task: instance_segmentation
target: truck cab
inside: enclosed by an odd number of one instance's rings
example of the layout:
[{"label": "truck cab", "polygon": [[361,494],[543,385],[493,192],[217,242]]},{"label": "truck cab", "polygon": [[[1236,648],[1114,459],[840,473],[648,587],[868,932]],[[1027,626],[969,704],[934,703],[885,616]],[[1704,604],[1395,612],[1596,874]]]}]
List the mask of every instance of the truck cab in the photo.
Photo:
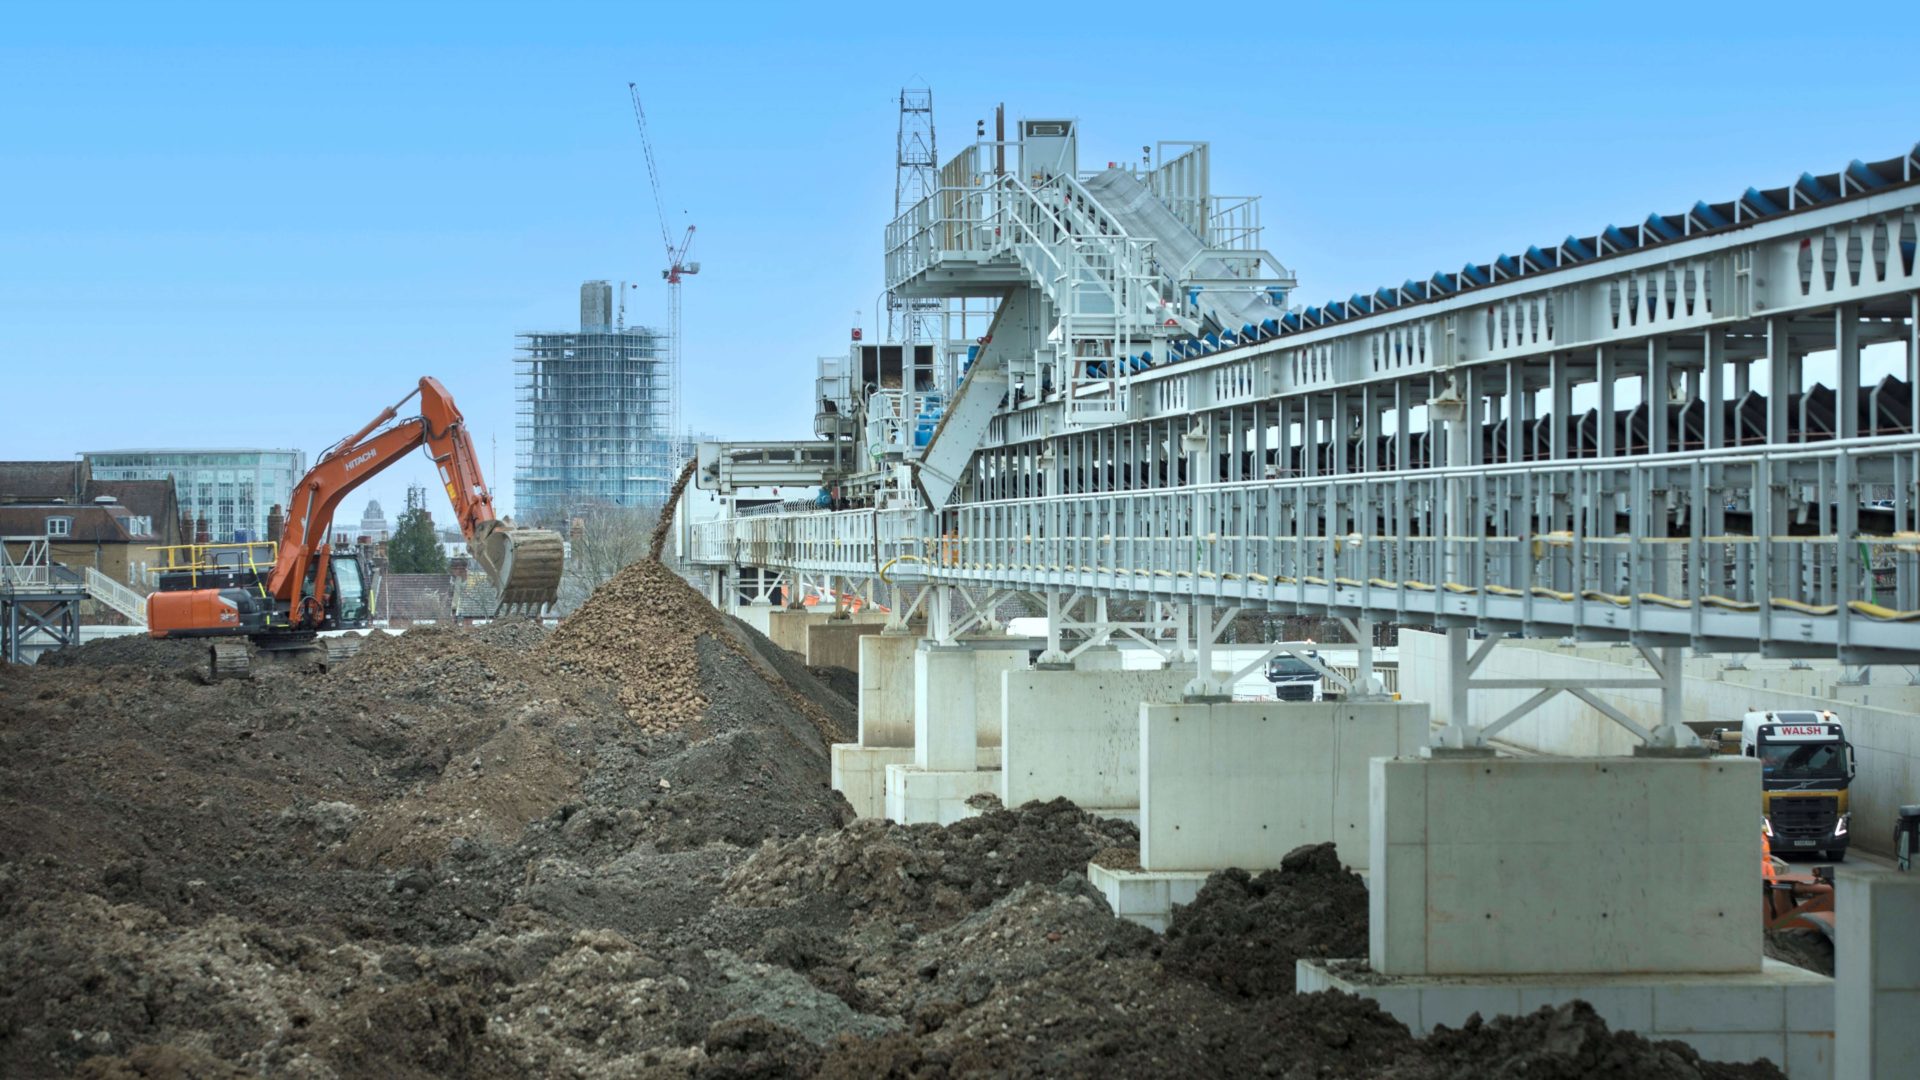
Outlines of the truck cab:
[{"label": "truck cab", "polygon": [[1835,861],[1843,860],[1850,841],[1850,815],[1848,788],[1855,773],[1853,750],[1836,715],[1830,710],[1785,710],[1781,711],[1750,711],[1744,715],[1740,740],[1740,754],[1758,759],[1762,769],[1764,825],[1774,853],[1810,852]]},{"label": "truck cab", "polygon": [[1319,700],[1322,678],[1321,671],[1305,660],[1290,654],[1272,656],[1267,662],[1265,676],[1268,682],[1273,685],[1276,699],[1281,701],[1308,702]]}]

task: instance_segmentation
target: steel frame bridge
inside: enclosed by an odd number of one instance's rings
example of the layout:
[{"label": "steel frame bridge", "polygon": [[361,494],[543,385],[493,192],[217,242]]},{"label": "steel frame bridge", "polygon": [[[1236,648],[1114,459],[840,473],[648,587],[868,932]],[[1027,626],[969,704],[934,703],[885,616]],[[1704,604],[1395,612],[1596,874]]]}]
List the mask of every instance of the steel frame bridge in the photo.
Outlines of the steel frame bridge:
[{"label": "steel frame bridge", "polygon": [[[1848,169],[1583,238],[1225,332],[1177,341],[1116,364],[1108,325],[1099,350],[1075,349],[1068,301],[1054,333],[1021,334],[1009,367],[1096,357],[1039,394],[998,393],[987,417],[942,423],[925,458],[966,461],[951,498],[874,509],[739,516],[692,527],[691,561],[716,572],[716,598],[732,567],[760,567],[817,583],[886,584],[898,609],[926,589],[943,612],[972,589],[1045,597],[1051,614],[1118,599],[1174,605],[1203,662],[1229,608],[1429,624],[1453,634],[1457,695],[1471,684],[1470,633],[1629,640],[1643,648],[1672,701],[1653,742],[1685,742],[1678,734],[1677,649],[1839,659],[1850,664],[1920,662],[1920,279],[1914,244],[1920,211],[1920,146],[1904,157]],[[1030,252],[993,261],[974,246],[946,258],[933,236],[982,233],[977,191],[942,191],[891,227],[890,247],[912,223],[915,259],[889,262],[895,292],[960,295],[1037,270]],[[1862,384],[1861,352],[1878,345],[1904,355],[1899,376]],[[994,390],[1007,380],[984,345],[969,377]],[[1808,356],[1832,354],[1833,388],[1809,380]],[[1100,616],[1069,624],[1096,635],[1112,633]],[[965,206],[965,223],[941,222],[940,208]],[[1201,662],[1194,692],[1218,691]],[[1073,188],[1083,210],[1099,183]]]}]

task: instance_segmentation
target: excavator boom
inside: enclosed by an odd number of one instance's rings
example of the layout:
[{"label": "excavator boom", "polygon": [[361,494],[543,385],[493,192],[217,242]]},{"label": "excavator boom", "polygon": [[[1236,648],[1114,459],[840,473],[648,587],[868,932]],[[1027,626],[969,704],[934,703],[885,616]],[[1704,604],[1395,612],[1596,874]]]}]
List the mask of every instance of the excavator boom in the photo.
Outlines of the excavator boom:
[{"label": "excavator boom", "polygon": [[[563,561],[561,536],[551,531],[515,529],[498,519],[464,421],[450,395],[436,378],[422,377],[418,388],[351,436],[327,450],[292,492],[277,558],[265,588],[286,607],[288,620],[295,630],[318,626],[324,614],[330,552],[327,541],[335,511],[349,493],[418,447],[426,446],[470,549],[500,593],[496,612],[536,613],[556,599]],[[420,397],[420,415],[395,422],[400,408],[417,393]]]}]

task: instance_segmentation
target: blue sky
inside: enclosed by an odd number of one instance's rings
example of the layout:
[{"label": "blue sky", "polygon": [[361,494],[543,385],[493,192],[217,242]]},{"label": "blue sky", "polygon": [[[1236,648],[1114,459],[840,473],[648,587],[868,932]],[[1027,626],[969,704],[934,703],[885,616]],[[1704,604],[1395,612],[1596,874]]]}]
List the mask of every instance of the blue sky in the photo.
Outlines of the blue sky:
[{"label": "blue sky", "polygon": [[[1851,3],[1839,18],[1797,5],[1584,4],[994,5],[593,4],[0,4],[0,458],[62,458],[87,449],[143,445],[299,446],[312,455],[433,373],[451,388],[477,434],[497,492],[511,505],[513,333],[575,325],[579,281],[634,279],[629,321],[665,323],[659,233],[625,85],[640,83],[674,220],[697,225],[701,274],[685,287],[687,422],[727,438],[807,437],[814,357],[843,350],[850,325],[871,324],[892,193],[897,91],[908,82],[932,86],[942,159],[956,153],[998,101],[1010,115],[1079,117],[1083,162],[1125,158],[1155,139],[1211,139],[1216,191],[1263,195],[1267,242],[1314,302],[1626,221],[1900,152],[1920,139],[1920,35],[1908,4]],[[417,456],[367,487],[390,508],[431,469]]]}]

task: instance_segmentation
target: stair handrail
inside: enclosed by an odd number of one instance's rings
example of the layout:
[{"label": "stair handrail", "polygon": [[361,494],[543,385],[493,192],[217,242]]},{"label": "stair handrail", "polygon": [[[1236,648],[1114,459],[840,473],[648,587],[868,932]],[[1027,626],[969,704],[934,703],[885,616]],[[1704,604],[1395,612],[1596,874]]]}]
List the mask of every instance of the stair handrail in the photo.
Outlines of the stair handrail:
[{"label": "stair handrail", "polygon": [[101,602],[143,627],[147,622],[147,598],[93,567],[85,567],[85,585],[88,596]]}]

